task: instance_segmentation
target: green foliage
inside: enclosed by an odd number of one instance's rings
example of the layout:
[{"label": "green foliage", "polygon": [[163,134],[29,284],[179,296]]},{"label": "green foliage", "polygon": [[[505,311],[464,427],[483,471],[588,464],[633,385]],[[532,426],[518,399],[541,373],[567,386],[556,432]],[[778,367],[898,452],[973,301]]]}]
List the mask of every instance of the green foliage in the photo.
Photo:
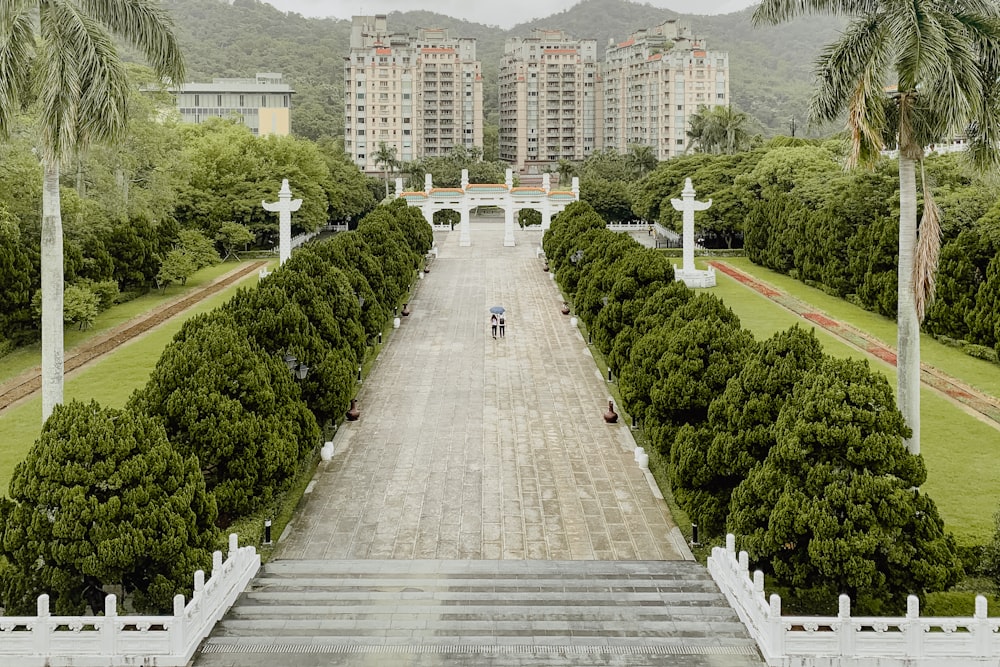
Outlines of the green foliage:
[{"label": "green foliage", "polygon": [[629,362],[621,369],[620,390],[627,409],[641,418],[648,436],[663,456],[669,457],[675,436],[684,424],[697,425],[706,420],[710,401],[724,389],[729,378],[738,373],[746,356],[756,347],[752,336],[740,328],[737,319],[719,300],[708,294],[699,294],[674,310],[670,318],[638,339],[631,351]]},{"label": "green foliage", "polygon": [[212,546],[217,540],[215,503],[208,494],[195,457],[184,457],[172,448],[161,425],[144,415],[76,402],[57,406],[27,457],[16,467],[8,499],[0,507],[2,534],[0,552],[8,565],[2,576],[3,605],[9,614],[34,614],[36,596],[47,592],[57,615],[104,612],[104,587],[121,587],[120,604],[148,613],[170,613],[173,595],[192,593],[193,571],[210,566]]},{"label": "green foliage", "polygon": [[822,348],[813,331],[794,327],[766,339],[745,362],[738,375],[729,380],[723,392],[710,403],[706,425],[699,428],[686,425],[678,435],[671,451],[671,480],[675,497],[708,537],[723,534],[733,491],[756,465],[764,461],[775,442],[775,421],[803,374],[815,368],[823,359]]},{"label": "green foliage", "polygon": [[214,314],[190,319],[160,357],[148,384],[130,399],[130,408],[155,417],[163,424],[172,445],[184,456],[197,456],[209,491],[218,503],[220,525],[226,526],[234,519],[267,504],[290,480],[300,462],[313,453],[321,438],[316,420],[299,399],[299,391],[282,359],[264,352],[255,341],[247,339],[229,316]]},{"label": "green foliage", "polygon": [[775,423],[775,441],[762,464],[755,466],[734,492],[727,529],[741,536],[741,548],[746,549],[752,562],[774,576],[779,585],[822,591],[833,597],[840,593],[850,594],[859,614],[898,612],[905,607],[905,595],[945,589],[957,581],[962,571],[953,540],[945,531],[932,499],[915,491],[927,476],[922,459],[907,452],[902,439],[910,434],[894,404],[892,391],[883,375],[872,373],[866,362],[828,359],[819,367],[802,375]]},{"label": "green foliage", "polygon": [[235,255],[236,248],[240,246],[246,246],[252,243],[255,239],[254,234],[244,225],[232,221],[228,221],[221,224],[218,231],[215,236],[215,241],[219,243],[223,249],[223,259],[227,259],[231,256]]},{"label": "green foliage", "polygon": [[85,286],[72,285],[64,288],[64,307],[63,318],[66,324],[78,323],[81,330],[89,327],[96,318],[100,308],[101,298],[90,289]]}]

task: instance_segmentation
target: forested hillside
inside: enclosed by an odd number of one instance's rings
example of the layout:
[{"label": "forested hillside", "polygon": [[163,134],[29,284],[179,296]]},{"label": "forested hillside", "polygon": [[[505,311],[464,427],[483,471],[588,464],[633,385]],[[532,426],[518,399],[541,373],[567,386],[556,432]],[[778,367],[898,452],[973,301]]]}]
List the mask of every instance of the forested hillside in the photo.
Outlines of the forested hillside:
[{"label": "forested hillside", "polygon": [[[477,38],[477,53],[483,64],[486,113],[496,112],[497,71],[506,38],[523,35],[533,28],[561,28],[577,38],[596,38],[601,54],[609,39],[622,42],[632,31],[672,18],[683,18],[696,33],[706,38],[710,49],[726,50],[730,54],[732,98],[737,107],[759,120],[768,134],[790,133],[790,121],[794,117],[798,136],[807,135],[806,113],[812,82],[812,62],[819,47],[832,39],[840,22],[826,17],[797,20],[775,28],[753,28],[750,23],[751,10],[720,16],[689,16],[625,0],[584,0],[572,8],[546,18],[524,23],[506,31],[425,11],[394,12],[389,15],[389,29],[403,32],[420,27],[445,27],[454,36]],[[177,22],[192,80],[217,76],[250,76],[259,71],[281,71],[297,90],[292,128],[299,134],[313,139],[323,134],[342,134],[342,60],[349,47],[350,20],[307,18],[295,13],[284,13],[259,0],[163,0]]]}]

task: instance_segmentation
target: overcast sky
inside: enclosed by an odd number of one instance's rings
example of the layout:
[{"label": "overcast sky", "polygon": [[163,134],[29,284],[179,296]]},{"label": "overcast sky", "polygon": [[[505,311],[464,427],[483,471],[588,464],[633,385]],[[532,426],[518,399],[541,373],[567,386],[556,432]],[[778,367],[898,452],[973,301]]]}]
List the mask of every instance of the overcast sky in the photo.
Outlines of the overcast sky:
[{"label": "overcast sky", "polygon": [[[311,17],[330,17],[348,20],[353,14],[368,15],[397,11],[425,10],[507,29],[515,25],[561,12],[575,5],[580,0],[353,0],[331,2],[327,0],[265,0],[283,11],[293,11]],[[684,14],[718,14],[734,12],[754,4],[758,0],[645,0],[645,4],[672,10]]]}]

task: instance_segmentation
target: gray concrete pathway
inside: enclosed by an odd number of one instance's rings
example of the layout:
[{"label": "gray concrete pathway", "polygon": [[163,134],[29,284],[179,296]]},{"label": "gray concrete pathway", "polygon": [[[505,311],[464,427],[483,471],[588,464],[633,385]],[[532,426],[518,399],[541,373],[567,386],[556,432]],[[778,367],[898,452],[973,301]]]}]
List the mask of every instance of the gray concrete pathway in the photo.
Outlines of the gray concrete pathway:
[{"label": "gray concrete pathway", "polygon": [[[627,424],[607,425],[602,418],[610,395],[580,333],[560,311],[561,295],[535,253],[541,233],[517,231],[517,247],[502,247],[503,224],[473,222],[471,247],[458,247],[458,232],[437,235],[440,254],[429,274],[415,284],[409,315],[393,334],[359,393],[361,420],[343,425],[336,435],[334,460],[321,465],[299,512],[278,543],[276,559],[541,559],[650,560],[691,558],[662,500],[657,498],[632,458],[634,444]],[[506,337],[494,341],[489,332],[489,307],[496,305],[507,307]]]}]

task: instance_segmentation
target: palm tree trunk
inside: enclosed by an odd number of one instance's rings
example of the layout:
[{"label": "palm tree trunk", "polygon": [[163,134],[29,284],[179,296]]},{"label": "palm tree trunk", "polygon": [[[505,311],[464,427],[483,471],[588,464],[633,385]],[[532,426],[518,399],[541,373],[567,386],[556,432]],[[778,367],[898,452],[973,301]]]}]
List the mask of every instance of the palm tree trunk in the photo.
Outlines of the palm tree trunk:
[{"label": "palm tree trunk", "polygon": [[55,407],[63,401],[64,359],[63,288],[64,275],[63,260],[63,240],[59,185],[59,162],[51,159],[43,159],[44,173],[41,238],[41,277],[42,311],[41,322],[42,356],[41,375],[42,387],[42,418],[43,424]]},{"label": "palm tree trunk", "polygon": [[915,163],[913,159],[905,157],[901,151],[898,162],[900,189],[900,205],[898,263],[897,403],[906,423],[912,429],[912,435],[906,442],[908,450],[914,454],[920,454],[920,332],[914,297],[913,267],[916,243],[916,192]]}]

